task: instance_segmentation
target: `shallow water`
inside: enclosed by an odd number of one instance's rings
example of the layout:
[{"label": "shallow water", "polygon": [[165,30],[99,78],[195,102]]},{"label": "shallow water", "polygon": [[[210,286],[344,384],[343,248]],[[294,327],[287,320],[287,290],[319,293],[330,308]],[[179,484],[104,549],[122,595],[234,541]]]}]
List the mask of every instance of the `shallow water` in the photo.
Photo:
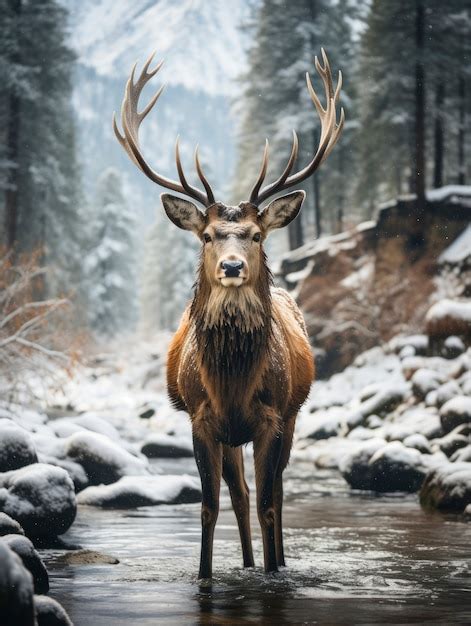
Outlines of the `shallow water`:
[{"label": "shallow water", "polygon": [[[41,550],[51,578],[51,595],[64,605],[76,626],[140,625],[345,624],[471,624],[471,525],[458,517],[423,513],[414,495],[380,496],[351,492],[337,473],[314,470],[312,464],[294,463],[287,469],[285,484],[285,547],[288,567],[278,574],[263,574],[261,540],[254,509],[252,515],[256,569],[242,570],[237,528],[225,487],[223,491],[214,549],[214,578],[212,587],[200,587],[196,579],[199,555],[199,505],[147,507],[132,511],[111,511],[82,507],[74,524],[64,538],[68,542],[118,558],[119,564],[65,565],[60,550]],[[195,472],[192,461],[166,461],[165,470],[171,472]]]}]

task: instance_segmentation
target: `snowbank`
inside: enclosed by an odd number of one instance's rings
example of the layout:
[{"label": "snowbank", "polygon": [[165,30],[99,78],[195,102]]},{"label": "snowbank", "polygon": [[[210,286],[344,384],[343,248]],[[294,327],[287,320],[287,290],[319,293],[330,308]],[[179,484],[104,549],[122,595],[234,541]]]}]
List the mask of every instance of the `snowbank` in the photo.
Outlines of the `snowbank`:
[{"label": "snowbank", "polygon": [[201,493],[199,481],[193,477],[186,475],[176,476],[168,475],[166,476],[147,476],[133,477],[129,476],[122,478],[114,484],[87,488],[77,496],[79,504],[111,508],[133,508],[143,506],[197,502],[201,501]]}]

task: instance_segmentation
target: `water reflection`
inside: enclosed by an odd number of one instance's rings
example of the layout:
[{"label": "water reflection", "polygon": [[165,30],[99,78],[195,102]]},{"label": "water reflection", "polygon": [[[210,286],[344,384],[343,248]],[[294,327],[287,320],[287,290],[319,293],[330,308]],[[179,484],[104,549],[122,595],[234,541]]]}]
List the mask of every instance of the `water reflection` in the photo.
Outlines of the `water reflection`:
[{"label": "water reflection", "polygon": [[267,576],[262,569],[262,547],[254,510],[253,515],[254,545],[257,567],[244,570],[241,566],[241,555],[236,524],[227,496],[223,497],[215,544],[214,580],[211,586],[200,586],[196,578],[199,555],[199,506],[145,508],[137,511],[103,511],[84,507],[66,538],[70,542],[119,558],[119,565],[66,565],[58,557],[62,552],[55,549],[44,550],[51,574],[52,595],[63,603],[77,626],[142,625],[279,624],[428,623],[471,623],[471,600],[470,588],[471,526],[453,517],[422,513],[415,496],[376,497],[366,494],[351,494],[335,473],[325,472],[313,474],[311,465],[296,464],[290,468],[286,483],[285,525],[288,567],[279,573]]}]

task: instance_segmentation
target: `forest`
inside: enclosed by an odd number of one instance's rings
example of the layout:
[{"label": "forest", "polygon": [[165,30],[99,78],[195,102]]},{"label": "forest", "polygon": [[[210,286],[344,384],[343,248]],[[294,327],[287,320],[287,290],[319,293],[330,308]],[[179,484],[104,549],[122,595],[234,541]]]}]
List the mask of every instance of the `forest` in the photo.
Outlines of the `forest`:
[{"label": "forest", "polygon": [[[52,614],[64,624],[191,623],[283,623],[344,623],[353,610],[354,623],[418,623],[436,617],[439,624],[465,623],[471,619],[471,606],[465,592],[471,513],[471,8],[469,0],[279,0],[0,0],[0,365],[0,624],[46,624]],[[307,194],[298,217],[268,238],[266,250],[275,285],[287,289],[302,311],[318,377],[298,417],[285,496],[291,569],[267,589],[257,568],[246,577],[235,573],[240,561],[229,496],[224,491],[214,550],[220,595],[193,591],[200,495],[188,416],[169,402],[165,388],[167,346],[197,288],[198,267],[204,255],[198,240],[169,221],[159,198],[164,189],[149,182],[119,146],[112,128],[112,112],[118,112],[134,61],[139,72],[152,51],[166,63],[142,94],[141,110],[163,83],[166,90],[142,124],[140,140],[147,161],[166,177],[176,178],[175,141],[180,136],[180,151],[190,185],[199,180],[191,159],[196,145],[217,200],[234,206],[247,201],[261,166],[266,139],[269,147],[268,183],[276,179],[287,164],[295,130],[300,144],[293,170],[299,171],[311,160],[322,138],[320,122],[306,85],[307,71],[318,94],[324,93],[314,60],[327,53],[335,83],[341,71],[345,123],[340,139],[320,169],[297,187]],[[100,593],[86,610],[84,585],[110,585],[117,598]],[[384,597],[384,610],[377,620],[375,597]],[[37,563],[29,581],[26,553]],[[158,600],[168,596],[168,615]],[[255,531],[255,551],[264,543]],[[243,456],[251,465],[251,443]],[[135,532],[135,548],[124,547]],[[428,564],[419,554],[430,550]],[[398,549],[389,548],[397,534]]]}]

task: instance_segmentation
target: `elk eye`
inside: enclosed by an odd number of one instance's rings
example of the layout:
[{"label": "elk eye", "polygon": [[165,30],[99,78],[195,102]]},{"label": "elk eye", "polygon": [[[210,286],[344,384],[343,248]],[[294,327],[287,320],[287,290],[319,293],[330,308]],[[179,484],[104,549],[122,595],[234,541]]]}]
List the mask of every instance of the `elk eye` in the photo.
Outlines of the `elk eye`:
[{"label": "elk eye", "polygon": [[204,240],[206,243],[210,243],[212,241],[211,237],[208,233],[204,233]]},{"label": "elk eye", "polygon": [[253,239],[254,242],[260,242],[261,238],[261,233],[259,232],[254,234]]}]

